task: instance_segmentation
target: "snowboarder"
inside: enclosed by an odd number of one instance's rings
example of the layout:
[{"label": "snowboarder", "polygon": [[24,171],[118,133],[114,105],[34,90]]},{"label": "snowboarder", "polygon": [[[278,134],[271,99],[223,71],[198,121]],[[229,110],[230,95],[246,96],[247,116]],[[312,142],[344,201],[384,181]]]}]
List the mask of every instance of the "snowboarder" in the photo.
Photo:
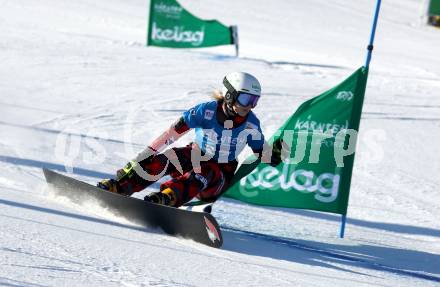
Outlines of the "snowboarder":
[{"label": "snowboarder", "polygon": [[[238,155],[247,144],[259,158],[265,162],[275,165],[280,164],[280,149],[272,150],[265,141],[260,126],[260,122],[252,110],[257,104],[261,95],[261,87],[259,81],[250,74],[242,72],[231,72],[224,77],[222,91],[213,92],[215,100],[199,104],[185,112],[175,123],[152,143],[132,161],[123,168],[117,171],[116,179],[105,179],[96,184],[101,188],[109,191],[128,196],[140,191],[164,176],[170,175],[171,179],[160,185],[160,191],[149,194],[144,199],[148,201],[169,206],[178,207],[196,197],[204,202],[214,202],[227,188],[233,176],[238,164],[237,159]],[[196,139],[185,147],[175,147],[162,152],[168,146],[187,133],[191,129],[195,129]]]}]

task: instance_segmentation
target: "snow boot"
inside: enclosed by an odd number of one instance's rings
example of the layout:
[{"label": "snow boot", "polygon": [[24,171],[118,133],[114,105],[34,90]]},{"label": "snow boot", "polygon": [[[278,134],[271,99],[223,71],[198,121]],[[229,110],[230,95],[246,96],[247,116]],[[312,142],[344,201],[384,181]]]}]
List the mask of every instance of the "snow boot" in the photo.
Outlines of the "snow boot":
[{"label": "snow boot", "polygon": [[97,187],[98,187],[107,191],[114,193],[118,193],[118,188],[117,181],[113,179],[104,179],[97,183]]},{"label": "snow boot", "polygon": [[175,206],[177,199],[175,195],[175,193],[171,188],[167,188],[159,192],[154,192],[144,197],[144,200],[150,202],[157,204],[159,204],[169,206]]},{"label": "snow boot", "polygon": [[111,192],[116,193],[127,196],[133,195],[133,190],[132,185],[142,180],[135,172],[134,167],[137,164],[134,162],[129,162],[121,169],[117,170],[116,175],[116,179],[105,179],[97,183],[98,187]]}]

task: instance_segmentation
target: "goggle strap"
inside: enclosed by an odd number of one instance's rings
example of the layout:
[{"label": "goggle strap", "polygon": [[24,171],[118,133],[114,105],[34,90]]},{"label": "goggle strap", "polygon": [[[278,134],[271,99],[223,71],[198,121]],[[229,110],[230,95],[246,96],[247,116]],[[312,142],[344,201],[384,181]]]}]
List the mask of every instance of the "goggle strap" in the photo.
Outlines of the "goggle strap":
[{"label": "goggle strap", "polygon": [[233,97],[233,99],[236,99],[239,93],[235,90],[235,89],[229,82],[226,77],[224,77],[223,82],[224,85],[231,94]]}]

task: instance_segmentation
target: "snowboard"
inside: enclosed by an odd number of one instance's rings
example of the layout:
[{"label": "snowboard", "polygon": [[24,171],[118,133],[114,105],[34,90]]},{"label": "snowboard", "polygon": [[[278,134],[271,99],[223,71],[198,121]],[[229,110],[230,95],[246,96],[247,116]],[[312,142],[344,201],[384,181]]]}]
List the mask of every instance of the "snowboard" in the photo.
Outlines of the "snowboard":
[{"label": "snowboard", "polygon": [[117,215],[126,218],[139,225],[151,228],[160,228],[166,233],[174,236],[186,238],[213,247],[218,248],[222,246],[223,241],[221,232],[218,223],[211,214],[204,212],[191,211],[177,208],[160,205],[148,202],[135,198],[112,193],[76,179],[63,175],[48,169],[43,168],[44,175],[48,184],[54,186],[54,192],[58,195],[66,197],[79,204],[90,199],[97,200],[102,207],[107,208]]}]

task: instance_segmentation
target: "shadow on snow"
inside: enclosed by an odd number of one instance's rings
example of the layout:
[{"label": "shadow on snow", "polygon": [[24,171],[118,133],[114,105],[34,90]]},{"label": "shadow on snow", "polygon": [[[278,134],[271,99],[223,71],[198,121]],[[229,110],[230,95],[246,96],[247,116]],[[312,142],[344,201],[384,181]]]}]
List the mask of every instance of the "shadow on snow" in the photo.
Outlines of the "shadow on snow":
[{"label": "shadow on snow", "polygon": [[[64,165],[35,160],[8,156],[0,155],[0,162],[4,162],[15,165],[31,167],[38,168],[46,168],[57,171],[64,172],[68,172]],[[77,167],[73,167],[72,172],[74,174],[102,179],[103,178],[112,178],[115,176],[112,174],[104,173],[92,170]]]},{"label": "shadow on snow", "polygon": [[[229,227],[222,227],[224,240],[223,249],[255,256],[259,256],[298,263],[354,272],[338,266],[357,267],[375,270],[427,280],[436,282],[440,282],[440,277],[427,274],[424,272],[439,275],[440,255],[419,251],[400,249],[390,247],[369,245],[358,245],[354,246],[333,244],[302,240],[297,240],[241,230]],[[394,265],[400,265],[397,267],[392,267],[378,262],[389,261],[392,260]],[[262,241],[268,243],[268,247],[261,243]]]},{"label": "shadow on snow", "polygon": [[[240,253],[309,265],[335,269],[353,273],[360,273],[348,269],[352,267],[356,267],[392,273],[436,282],[440,282],[440,277],[424,273],[439,274],[438,267],[440,263],[440,255],[424,252],[380,246],[366,245],[348,246],[301,240],[296,240],[240,230],[228,227],[223,227],[224,243],[223,249]],[[0,204],[82,220],[100,224],[109,225],[136,231],[147,231],[155,233],[160,231],[115,222],[108,220],[38,206],[0,199]],[[115,236],[106,235],[88,230],[81,230],[66,226],[52,224],[35,220],[21,218],[16,216],[2,215],[0,216],[66,229],[119,239],[126,242],[127,238],[119,238]],[[394,264],[401,265],[397,267],[388,266],[378,262],[388,260],[395,260]],[[155,244],[130,240],[130,242],[151,245]],[[279,267],[267,266],[273,268],[283,269],[284,271],[295,272],[292,270],[284,269]],[[187,252],[193,254],[195,250],[178,250],[182,252]],[[167,247],[158,245],[156,247],[174,249]]]}]

